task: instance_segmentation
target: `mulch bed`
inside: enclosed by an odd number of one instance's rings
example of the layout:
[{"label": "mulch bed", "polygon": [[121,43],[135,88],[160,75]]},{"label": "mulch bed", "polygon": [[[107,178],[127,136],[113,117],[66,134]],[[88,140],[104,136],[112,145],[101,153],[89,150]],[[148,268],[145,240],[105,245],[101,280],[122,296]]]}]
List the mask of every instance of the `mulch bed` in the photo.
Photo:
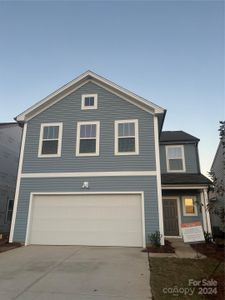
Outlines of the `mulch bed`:
[{"label": "mulch bed", "polygon": [[0,253],[17,248],[23,246],[19,243],[10,243],[8,242],[8,238],[4,238],[0,240]]},{"label": "mulch bed", "polygon": [[202,254],[203,254],[208,257],[216,259],[222,261],[224,261],[225,257],[225,249],[222,247],[220,247],[212,243],[197,243],[195,244],[191,244],[191,247],[196,251]]},{"label": "mulch bed", "polygon": [[160,253],[175,253],[175,251],[171,244],[168,240],[165,240],[165,245],[163,246],[159,246],[159,247],[151,245],[149,245],[144,249],[141,251],[143,252]]}]

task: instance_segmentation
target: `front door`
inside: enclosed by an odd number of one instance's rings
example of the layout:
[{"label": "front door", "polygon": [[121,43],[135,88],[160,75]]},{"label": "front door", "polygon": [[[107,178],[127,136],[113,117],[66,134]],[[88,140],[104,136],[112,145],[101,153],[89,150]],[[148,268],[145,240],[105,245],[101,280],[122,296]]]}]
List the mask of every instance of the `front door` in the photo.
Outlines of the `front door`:
[{"label": "front door", "polygon": [[164,198],[163,201],[163,209],[164,227],[164,234],[167,236],[179,236],[178,214],[177,203],[177,199],[175,198]]}]

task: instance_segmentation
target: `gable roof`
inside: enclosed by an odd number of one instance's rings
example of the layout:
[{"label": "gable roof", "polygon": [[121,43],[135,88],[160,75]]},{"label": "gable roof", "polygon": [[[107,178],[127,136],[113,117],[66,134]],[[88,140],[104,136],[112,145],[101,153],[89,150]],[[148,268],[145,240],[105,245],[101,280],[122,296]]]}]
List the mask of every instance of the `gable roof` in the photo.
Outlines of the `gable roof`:
[{"label": "gable roof", "polygon": [[191,141],[195,142],[199,142],[200,140],[198,138],[191,135],[183,131],[162,131],[160,137],[160,143],[173,142],[189,142]]},{"label": "gable roof", "polygon": [[[158,114],[164,116],[166,112],[166,110],[159,106],[137,95],[102,77],[91,71],[87,71],[68,83],[49,95],[26,110],[15,118],[17,122],[24,122],[32,118],[59,101],[66,96],[70,94],[80,87],[86,83],[91,81],[117,95],[139,107],[153,114]],[[161,123],[163,123],[163,117],[161,117]]]}]

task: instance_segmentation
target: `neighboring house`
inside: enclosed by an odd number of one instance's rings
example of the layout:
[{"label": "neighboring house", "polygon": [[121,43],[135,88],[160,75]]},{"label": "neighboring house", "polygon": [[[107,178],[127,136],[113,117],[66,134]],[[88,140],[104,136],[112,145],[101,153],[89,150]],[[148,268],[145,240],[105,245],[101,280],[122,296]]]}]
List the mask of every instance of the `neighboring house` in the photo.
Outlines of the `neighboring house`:
[{"label": "neighboring house", "polygon": [[[157,105],[140,97],[92,72],[88,71],[50,95],[18,116],[16,120],[23,128],[23,134],[13,217],[9,241],[17,241],[27,244],[72,245],[123,246],[135,246],[144,247],[149,240],[149,235],[159,230],[162,235],[162,244],[164,244],[164,226],[163,213],[160,162],[159,139],[166,111]],[[184,221],[201,220],[205,229],[209,225],[205,215],[196,214],[195,202],[192,207],[191,200],[200,197],[202,201],[207,201],[207,182],[205,177],[200,174],[196,139],[187,141],[185,133],[185,139],[179,140],[178,146],[182,145],[182,161],[180,162],[180,148],[171,151],[167,149],[170,169],[168,173],[163,160],[161,164],[163,172],[163,194],[175,198],[188,195],[184,213],[192,216],[183,218],[183,212],[177,207],[180,219]],[[176,145],[178,141],[172,133],[173,139],[168,141],[168,132],[161,135],[161,151],[163,152],[167,142]],[[170,176],[175,176],[172,182],[164,182],[164,178],[171,180]],[[191,181],[179,181],[181,175]],[[177,236],[178,232],[174,230],[173,235]]]},{"label": "neighboring house", "polygon": [[0,123],[0,233],[9,233],[13,208],[14,197],[16,185],[17,167],[18,167],[19,157],[20,143],[22,130],[17,123]]},{"label": "neighboring house", "polygon": [[205,232],[211,232],[211,227],[209,214],[206,208],[208,203],[208,187],[211,183],[211,181],[200,173],[200,168],[198,150],[198,145],[199,139],[183,131],[166,131],[161,133],[160,140],[160,153],[161,171],[162,193],[164,224],[164,234],[167,236],[181,236],[181,223],[186,223],[198,221],[201,221]]},{"label": "neighboring house", "polygon": [[[218,184],[220,187],[220,185],[224,187],[225,183],[225,173],[224,156],[223,152],[224,152],[222,141],[220,141],[211,168],[211,172],[213,172],[216,178]],[[212,228],[215,235],[218,235],[220,231],[224,231],[224,229],[221,225],[221,220],[219,216],[211,212],[211,216]],[[225,207],[225,201],[224,199],[225,195],[221,196],[217,193],[216,197],[212,195],[210,198],[213,203],[212,203],[214,208],[215,208],[219,211],[220,209]]]}]

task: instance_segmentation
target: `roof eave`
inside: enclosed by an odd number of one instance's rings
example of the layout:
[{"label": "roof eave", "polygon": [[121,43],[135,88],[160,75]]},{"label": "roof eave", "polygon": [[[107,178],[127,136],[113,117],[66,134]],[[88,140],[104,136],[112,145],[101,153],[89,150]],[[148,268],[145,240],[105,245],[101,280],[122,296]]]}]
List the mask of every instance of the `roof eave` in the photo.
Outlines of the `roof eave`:
[{"label": "roof eave", "polygon": [[49,95],[26,110],[22,113],[18,115],[15,119],[18,122],[25,122],[27,118],[27,116],[32,114],[32,111],[38,110],[38,108],[42,106],[52,99],[52,98],[56,97],[65,91],[66,91],[72,87],[79,83],[82,83],[82,81],[86,82],[86,80],[94,79],[99,81],[121,92],[137,101],[145,107],[149,108],[150,109],[156,114],[165,114],[165,109],[131,92],[104,78],[96,74],[91,71],[87,71],[68,83]]}]

